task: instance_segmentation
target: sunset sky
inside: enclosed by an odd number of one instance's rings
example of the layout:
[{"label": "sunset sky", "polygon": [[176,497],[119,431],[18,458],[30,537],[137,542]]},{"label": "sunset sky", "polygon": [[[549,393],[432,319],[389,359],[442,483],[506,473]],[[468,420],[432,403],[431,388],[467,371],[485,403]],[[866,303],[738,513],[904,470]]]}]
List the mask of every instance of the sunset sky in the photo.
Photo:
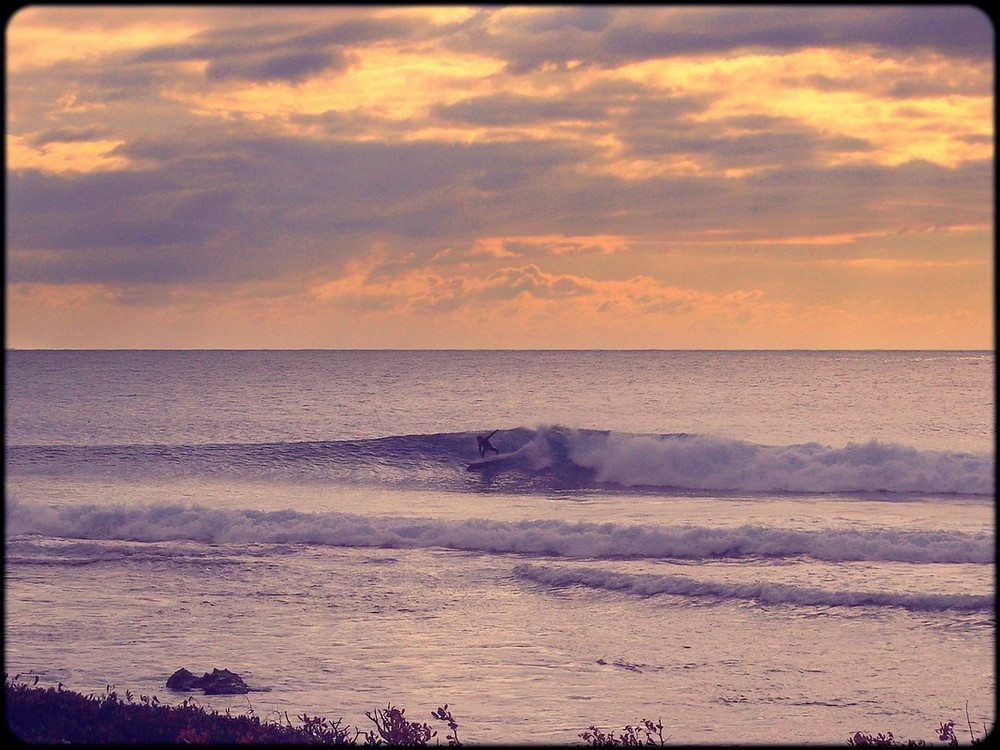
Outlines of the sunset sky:
[{"label": "sunset sky", "polygon": [[992,349],[994,345],[994,33],[990,18],[972,6],[668,6],[354,6],[27,6],[6,25],[6,346],[22,348],[905,348]]}]

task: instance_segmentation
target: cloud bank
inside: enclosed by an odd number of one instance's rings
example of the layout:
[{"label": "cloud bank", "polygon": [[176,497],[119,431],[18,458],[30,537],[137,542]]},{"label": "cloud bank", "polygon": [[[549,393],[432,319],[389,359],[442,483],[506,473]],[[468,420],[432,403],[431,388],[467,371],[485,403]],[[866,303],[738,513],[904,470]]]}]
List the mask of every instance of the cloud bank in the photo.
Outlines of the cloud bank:
[{"label": "cloud bank", "polygon": [[[7,250],[8,346],[604,347],[983,348],[992,346],[993,33],[990,19],[972,7],[372,7],[37,7],[21,10],[8,21]],[[484,306],[518,324],[516,337],[469,323]],[[215,321],[187,339],[177,331],[206,317]]]}]

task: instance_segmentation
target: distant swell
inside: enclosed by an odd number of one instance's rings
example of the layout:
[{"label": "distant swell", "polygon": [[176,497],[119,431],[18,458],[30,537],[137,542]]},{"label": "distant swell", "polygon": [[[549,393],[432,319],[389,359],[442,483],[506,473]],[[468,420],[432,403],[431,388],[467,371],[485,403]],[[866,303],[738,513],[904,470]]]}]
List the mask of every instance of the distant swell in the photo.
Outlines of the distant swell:
[{"label": "distant swell", "polygon": [[732,528],[637,526],[540,520],[508,522],[478,519],[462,520],[437,520],[393,517],[377,518],[336,513],[306,513],[290,510],[273,512],[224,510],[174,504],[131,507],[97,505],[50,507],[9,500],[6,506],[5,532],[9,538],[34,534],[67,539],[142,542],[196,542],[204,544],[251,543],[307,544],[341,547],[412,548],[441,548],[492,553],[526,554],[578,559],[672,559],[691,560],[760,557],[767,558],[807,557],[824,561],[893,561],[913,563],[959,563],[992,564],[996,558],[993,535],[952,532],[857,530],[798,531],[749,525]]},{"label": "distant swell", "polygon": [[477,457],[474,433],[448,433],[393,436],[366,440],[222,445],[8,446],[5,452],[7,473],[64,476],[105,476],[141,480],[203,476],[262,481],[342,482],[466,492],[482,487],[529,493],[558,489],[706,492],[891,493],[990,495],[995,494],[995,456],[991,453],[931,451],[874,441],[831,447],[813,443],[773,447],[722,437],[683,434],[637,435],[560,427],[502,430],[492,439],[500,451],[516,454],[503,463],[472,472],[465,469]]},{"label": "distant swell", "polygon": [[995,612],[995,596],[959,594],[914,594],[899,592],[837,591],[768,582],[740,583],[731,584],[697,580],[685,576],[646,574],[624,574],[593,568],[561,568],[524,564],[516,567],[513,574],[524,579],[555,587],[579,586],[643,596],[672,595],[715,600],[749,600],[766,604],[790,604],[802,606],[855,606],[899,607],[914,611],[942,611]]}]

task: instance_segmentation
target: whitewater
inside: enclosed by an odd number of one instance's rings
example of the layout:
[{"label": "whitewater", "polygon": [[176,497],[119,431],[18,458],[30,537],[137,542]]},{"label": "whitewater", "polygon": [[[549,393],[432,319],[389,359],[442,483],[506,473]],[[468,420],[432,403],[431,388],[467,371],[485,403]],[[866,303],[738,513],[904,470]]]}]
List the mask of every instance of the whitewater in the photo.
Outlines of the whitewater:
[{"label": "whitewater", "polygon": [[[318,714],[365,726],[364,712],[393,702],[421,721],[448,702],[465,742],[567,744],[593,723],[607,730],[652,717],[678,743],[842,743],[857,730],[931,739],[941,721],[995,722],[995,544],[994,353],[988,352],[8,352],[5,397],[5,669],[86,693],[117,687],[179,703],[164,681],[176,669],[232,668],[269,692],[202,698],[207,706],[266,715]],[[491,431],[504,460],[473,470],[477,436]]]}]

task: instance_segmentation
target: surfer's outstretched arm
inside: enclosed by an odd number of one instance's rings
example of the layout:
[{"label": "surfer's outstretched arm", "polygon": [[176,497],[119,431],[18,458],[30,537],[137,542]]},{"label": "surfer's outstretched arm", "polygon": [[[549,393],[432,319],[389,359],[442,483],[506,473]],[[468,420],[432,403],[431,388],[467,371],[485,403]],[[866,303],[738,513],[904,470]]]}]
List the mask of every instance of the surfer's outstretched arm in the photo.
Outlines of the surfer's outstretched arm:
[{"label": "surfer's outstretched arm", "polygon": [[494,435],[495,435],[498,430],[498,429],[490,433],[486,438],[486,440],[488,440]]}]

